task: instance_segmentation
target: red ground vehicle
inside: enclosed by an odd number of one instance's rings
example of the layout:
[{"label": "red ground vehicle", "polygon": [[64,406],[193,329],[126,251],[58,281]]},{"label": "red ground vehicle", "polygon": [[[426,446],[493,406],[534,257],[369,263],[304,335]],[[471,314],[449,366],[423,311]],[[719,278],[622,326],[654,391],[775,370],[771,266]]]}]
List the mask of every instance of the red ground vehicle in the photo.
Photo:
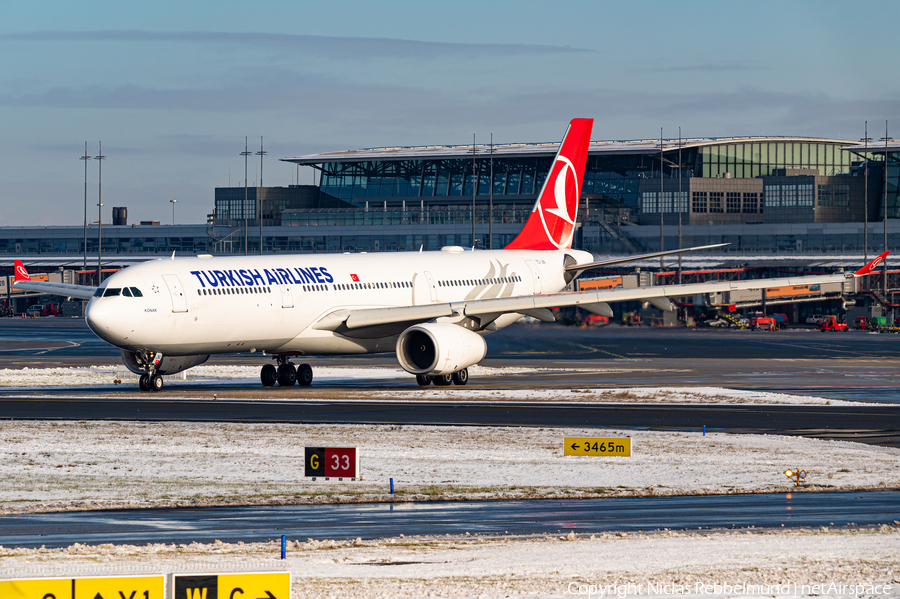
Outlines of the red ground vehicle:
[{"label": "red ground vehicle", "polygon": [[51,303],[49,304],[35,304],[28,308],[26,312],[27,316],[34,317],[59,316],[61,313],[59,304]]},{"label": "red ground vehicle", "polygon": [[854,329],[864,330],[868,329],[869,325],[869,317],[865,316],[859,316],[854,319]]},{"label": "red ground vehicle", "polygon": [[584,317],[583,322],[585,326],[603,326],[609,323],[609,317],[594,314],[590,314]]},{"label": "red ground vehicle", "polygon": [[750,316],[750,326],[751,330],[766,330],[773,331],[777,329],[776,319],[772,317],[768,317],[761,313],[757,313]]},{"label": "red ground vehicle", "polygon": [[52,303],[48,304],[44,304],[42,310],[41,316],[59,316],[61,313],[60,305],[56,303]]},{"label": "red ground vehicle", "polygon": [[843,322],[838,321],[836,316],[828,316],[819,324],[820,331],[849,331],[849,325]]}]

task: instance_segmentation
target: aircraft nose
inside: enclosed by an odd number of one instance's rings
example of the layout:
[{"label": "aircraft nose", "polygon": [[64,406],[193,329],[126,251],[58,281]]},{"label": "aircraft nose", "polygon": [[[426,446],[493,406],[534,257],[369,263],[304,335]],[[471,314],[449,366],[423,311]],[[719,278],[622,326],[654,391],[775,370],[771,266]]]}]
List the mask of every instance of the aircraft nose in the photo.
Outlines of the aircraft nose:
[{"label": "aircraft nose", "polygon": [[119,320],[116,315],[109,302],[101,299],[95,299],[89,303],[86,310],[85,317],[86,322],[91,330],[100,338],[114,345],[122,341],[122,337],[117,330],[117,323]]}]

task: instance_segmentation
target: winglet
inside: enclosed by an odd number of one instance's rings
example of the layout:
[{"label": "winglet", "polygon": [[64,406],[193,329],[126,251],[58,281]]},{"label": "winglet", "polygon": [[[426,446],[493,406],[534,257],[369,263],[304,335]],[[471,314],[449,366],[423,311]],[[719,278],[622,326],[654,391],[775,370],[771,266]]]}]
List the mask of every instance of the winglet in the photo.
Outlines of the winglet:
[{"label": "winglet", "polygon": [[871,274],[878,265],[882,263],[891,252],[892,251],[888,250],[877,257],[860,269],[854,273],[854,276],[866,276]]},{"label": "winglet", "polygon": [[21,260],[15,259],[14,263],[15,277],[14,281],[29,281],[30,277],[28,273]]}]

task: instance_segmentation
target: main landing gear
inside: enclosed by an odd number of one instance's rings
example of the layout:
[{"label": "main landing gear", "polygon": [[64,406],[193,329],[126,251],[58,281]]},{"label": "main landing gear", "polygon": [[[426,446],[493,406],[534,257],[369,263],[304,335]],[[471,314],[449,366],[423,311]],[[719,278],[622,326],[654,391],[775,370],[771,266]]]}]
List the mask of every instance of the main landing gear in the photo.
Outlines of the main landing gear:
[{"label": "main landing gear", "polygon": [[277,384],[284,387],[292,386],[296,383],[302,386],[309,386],[313,379],[313,372],[311,366],[307,364],[302,364],[296,367],[288,361],[287,357],[280,356],[276,358],[278,363],[277,367],[271,364],[264,365],[261,370],[260,378],[263,386],[271,387]]},{"label": "main landing gear", "polygon": [[423,375],[425,374],[416,375],[416,381],[419,386],[429,386],[432,382],[437,386],[448,386],[452,384],[459,386],[467,385],[468,379],[468,372],[466,368],[450,374],[442,375]]}]

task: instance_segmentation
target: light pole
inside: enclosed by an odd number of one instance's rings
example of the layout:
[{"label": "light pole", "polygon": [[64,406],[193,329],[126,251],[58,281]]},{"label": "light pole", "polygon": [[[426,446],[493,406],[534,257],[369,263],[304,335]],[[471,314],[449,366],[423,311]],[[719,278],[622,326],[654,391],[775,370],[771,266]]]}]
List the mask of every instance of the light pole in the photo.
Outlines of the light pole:
[{"label": "light pole", "polygon": [[478,185],[476,167],[476,154],[475,135],[473,132],[473,174],[472,207],[472,246],[474,251],[475,245],[475,238],[476,230],[475,219],[476,197],[477,187]]},{"label": "light pole", "polygon": [[[663,203],[664,188],[663,171],[664,164],[663,145],[663,129],[661,126],[660,137],[660,194],[659,199],[660,221],[660,251],[664,251],[664,236]],[[665,259],[661,255],[660,260],[660,268],[662,271],[665,267]]]},{"label": "light pole", "polygon": [[83,270],[87,270],[87,163],[92,159],[87,153],[87,142],[85,142],[85,148],[84,155],[80,158],[84,163],[84,246],[83,244],[84,257]]},{"label": "light pole", "polygon": [[247,166],[247,157],[252,154],[247,148],[247,138],[245,135],[245,151],[239,154],[245,157],[245,200],[242,211],[244,216],[244,227],[245,231],[244,250],[245,256],[248,255],[248,212],[247,206],[248,202]]},{"label": "light pole", "polygon": [[175,223],[175,204],[179,201],[176,199],[171,199],[169,200],[172,205],[172,209],[173,217],[172,221],[174,227]]},{"label": "light pole", "polygon": [[260,173],[259,188],[257,192],[256,213],[259,223],[260,234],[259,237],[259,247],[260,255],[263,255],[263,232],[262,209],[262,201],[261,196],[263,185],[263,157],[268,154],[263,149],[263,136],[261,136],[260,152],[255,153],[260,156]]},{"label": "light pole", "polygon": [[[682,203],[682,159],[681,150],[682,146],[681,133],[681,127],[679,127],[678,156],[678,198],[677,202],[678,220],[678,250],[682,249],[682,212],[683,208]],[[680,253],[678,256],[678,272],[677,281],[680,286],[682,283],[682,257]]]},{"label": "light pole", "polygon": [[493,212],[493,188],[494,184],[493,173],[493,151],[492,132],[490,135],[490,170],[489,215],[489,236],[487,249],[492,249]]},{"label": "light pole", "polygon": [[867,121],[865,121],[864,128],[864,136],[863,140],[865,144],[864,159],[864,242],[864,263],[868,263],[868,210],[867,206],[868,194],[868,154],[867,145],[871,138],[868,138],[867,131]]},{"label": "light pole", "polygon": [[[883,230],[884,246],[883,251],[887,251],[887,222],[888,216],[887,207],[888,161],[888,142],[893,140],[888,135],[888,122],[886,119],[885,124],[885,137],[880,140],[885,142],[884,165],[884,207]],[[888,275],[886,260],[882,261],[883,271],[883,294],[885,301],[887,301]]]},{"label": "light pole", "polygon": [[99,161],[98,166],[99,171],[98,176],[98,278],[97,282],[98,286],[102,283],[102,206],[102,162],[107,158],[102,153],[102,142],[98,142],[99,154],[92,159]]}]

